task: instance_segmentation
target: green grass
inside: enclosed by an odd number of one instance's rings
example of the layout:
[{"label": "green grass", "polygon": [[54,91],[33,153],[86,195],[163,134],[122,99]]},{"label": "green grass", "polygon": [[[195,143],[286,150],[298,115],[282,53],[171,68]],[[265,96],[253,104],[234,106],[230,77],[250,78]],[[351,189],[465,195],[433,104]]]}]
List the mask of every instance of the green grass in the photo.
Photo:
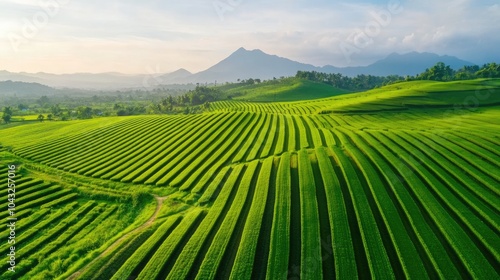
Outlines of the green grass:
[{"label": "green grass", "polygon": [[[349,146],[348,151],[353,155],[353,159],[360,168],[367,181],[369,189],[368,196],[372,196],[386,226],[389,236],[385,236],[385,243],[390,245],[385,247],[393,246],[396,253],[391,260],[393,264],[399,261],[402,268],[402,273],[397,277],[411,277],[411,275],[425,275],[425,270],[423,262],[419,257],[418,253],[403,223],[404,216],[400,216],[396,207],[397,203],[391,201],[390,195],[384,187],[383,176],[379,176],[375,169],[364,155],[356,148]],[[361,141],[360,137],[349,131],[347,133],[356,146],[365,148],[365,153],[370,153],[375,151],[367,147],[365,143]]]},{"label": "green grass", "polygon": [[141,273],[138,275],[138,279],[155,279],[160,276],[165,274],[161,274],[164,266],[168,262],[170,257],[174,252],[179,244],[188,237],[187,236],[192,227],[196,226],[196,222],[202,218],[203,211],[197,210],[186,215],[181,222],[175,229],[159,247],[149,261],[145,266]]},{"label": "green grass", "polygon": [[497,84],[497,79],[485,84],[483,80],[476,80],[472,81],[443,82],[427,81],[416,81],[396,84],[365,92],[350,95],[325,111],[344,112],[354,112],[394,110],[404,110],[412,108],[452,108],[456,107],[475,108],[479,106],[486,106],[500,103],[500,88]]},{"label": "green grass", "polygon": [[[415,189],[415,194],[425,207],[429,214],[434,220],[440,230],[456,253],[467,270],[472,277],[488,278],[492,277],[495,273],[492,267],[486,263],[484,258],[480,257],[480,251],[476,246],[472,245],[473,240],[466,237],[466,231],[471,230],[459,224],[447,213],[445,204],[449,204],[449,200],[454,199],[451,195],[439,204],[440,188],[444,190],[444,186],[423,166],[419,163],[407,159],[406,163],[413,168],[415,173],[423,180],[425,185],[429,186],[439,193],[434,195],[429,189]],[[467,215],[465,211],[458,216]],[[455,207],[461,207],[459,204]],[[472,258],[469,256],[476,256]]]},{"label": "green grass", "polygon": [[321,279],[323,274],[322,269],[321,243],[318,207],[316,195],[316,187],[313,172],[307,151],[301,149],[298,153],[299,176],[300,194],[301,222],[301,237],[302,241],[301,250],[301,279]]},{"label": "green grass", "polygon": [[242,165],[236,167],[224,185],[217,199],[211,208],[212,210],[207,215],[200,225],[200,230],[197,230],[183,249],[178,259],[174,265],[170,274],[169,275],[169,279],[183,279],[187,278],[192,269],[195,264],[196,259],[202,259],[199,255],[202,250],[203,245],[213,232],[217,230],[216,225],[221,216],[226,215],[231,204],[231,195],[236,187],[241,172],[243,167]]},{"label": "green grass", "polygon": [[141,250],[136,250],[127,260],[113,276],[113,280],[125,279],[131,276],[138,268],[142,263],[143,265],[145,261],[149,260],[162,243],[168,234],[174,229],[177,224],[182,218],[179,216],[174,216],[169,218],[157,228],[155,232],[141,245]]},{"label": "green grass", "polygon": [[[1,274],[1,279],[119,279],[124,278],[153,279],[273,279],[370,278],[456,279],[461,278],[496,279],[500,273],[500,192],[498,188],[500,156],[500,94],[500,79],[483,79],[453,82],[416,81],[399,83],[365,92],[351,93],[339,92],[325,85],[287,78],[282,84],[271,82],[251,86],[227,85],[220,87],[234,96],[233,100],[212,102],[210,112],[193,115],[168,115],[101,118],[81,121],[30,123],[0,126],[0,184],[7,185],[8,164],[18,164],[16,180],[19,254],[32,256],[20,260],[16,275]],[[0,236],[7,237],[9,232],[1,231]],[[3,201],[0,206],[7,209],[8,203]],[[151,194],[157,194],[158,205]],[[6,210],[0,218],[8,218]]]},{"label": "green grass", "polygon": [[251,208],[245,223],[245,227],[243,230],[243,234],[230,276],[231,279],[251,279],[252,275],[254,260],[256,257],[255,253],[257,249],[259,236],[261,229],[263,218],[268,196],[268,191],[274,159],[271,157],[264,161],[258,179],[255,191],[257,195],[254,195]]},{"label": "green grass", "polygon": [[214,278],[220,266],[222,266],[221,261],[228,248],[228,244],[235,228],[239,216],[242,211],[250,188],[250,184],[258,165],[258,162],[252,162],[247,168],[243,177],[240,182],[241,182],[237,193],[231,206],[222,224],[214,237],[214,241],[208,250],[197,274],[196,278],[203,279]]},{"label": "green grass", "polygon": [[362,182],[358,176],[354,166],[344,152],[338,149],[334,149],[335,156],[341,167],[344,177],[346,178],[355,213],[368,263],[370,275],[374,278],[389,279],[394,279],[394,273],[381,237],[380,232],[377,228],[377,224],[369,203],[368,198],[364,192]]},{"label": "green grass", "polygon": [[221,86],[220,89],[221,89],[231,96],[235,96],[233,100],[242,100],[256,102],[276,102],[306,100],[329,97],[347,93],[350,91],[335,88],[326,84],[305,80],[293,78],[289,78],[279,82],[275,82],[271,81],[260,84],[237,86],[239,85]]},{"label": "green grass", "polygon": [[[91,200],[89,196],[66,183],[61,182],[55,183],[32,178],[26,176],[38,176],[24,169],[24,165],[18,163],[18,174],[15,179],[16,183],[16,222],[16,244],[23,244],[16,246],[16,253],[27,257],[17,259],[16,270],[15,274],[2,273],[1,279],[37,279],[34,277],[55,278],[68,271],[75,269],[75,260],[82,260],[103,249],[97,250],[101,245],[111,240],[117,235],[128,225],[132,223],[137,216],[105,196],[100,197],[107,202],[97,204],[96,200]],[[0,162],[3,167],[11,160],[3,152],[0,156]],[[9,232],[1,232],[3,236]],[[1,266],[6,268],[5,263]],[[6,210],[8,205],[4,205]],[[57,267],[52,264],[57,263]]]},{"label": "green grass", "polygon": [[[404,165],[399,158],[384,147],[381,143],[385,143],[384,141],[373,138],[367,134],[364,137],[365,141],[370,145],[373,152],[367,152],[367,154],[386,180],[387,180],[389,189],[393,194],[396,200],[398,201],[404,216],[400,214],[403,219],[406,216],[415,234],[415,239],[414,244],[422,246],[419,254],[422,259],[429,259],[425,264],[429,274],[435,273],[442,278],[454,278],[458,277],[459,273],[455,266],[449,265],[452,261],[449,257],[445,247],[434,233],[430,226],[423,215],[421,215],[419,207],[412,195],[411,190],[406,188],[405,184],[412,186],[419,186],[418,180],[413,172]],[[402,182],[394,170],[406,179],[407,182]],[[362,149],[367,150],[367,147],[363,145]],[[373,151],[374,150],[378,151],[378,153]]]},{"label": "green grass", "polygon": [[266,279],[277,279],[287,274],[289,254],[290,250],[290,221],[291,195],[290,190],[291,186],[290,161],[290,153],[285,153],[281,158],[276,180],[276,198],[274,211],[273,224],[271,232],[270,250],[268,259],[268,263]]}]

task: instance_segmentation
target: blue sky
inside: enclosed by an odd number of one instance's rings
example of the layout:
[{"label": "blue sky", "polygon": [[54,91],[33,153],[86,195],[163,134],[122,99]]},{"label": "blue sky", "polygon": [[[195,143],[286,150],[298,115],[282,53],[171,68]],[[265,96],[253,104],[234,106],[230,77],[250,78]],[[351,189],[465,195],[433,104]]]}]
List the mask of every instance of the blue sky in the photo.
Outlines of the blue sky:
[{"label": "blue sky", "polygon": [[135,1],[130,0],[86,1],[64,0],[2,0],[0,4],[0,35],[1,69],[12,71],[65,73],[82,72],[112,72],[135,73],[168,72],[181,68],[194,72],[204,70],[227,56],[240,47],[251,49],[260,49],[268,53],[319,66],[327,65],[348,66],[367,65],[394,52],[404,53],[414,51],[453,55],[475,63],[500,62],[500,53],[497,49],[500,44],[500,3],[496,0],[460,0],[454,1],[432,0],[381,0],[331,1],[279,0],[275,1],[245,0],[216,0],[168,1],[155,0]]}]

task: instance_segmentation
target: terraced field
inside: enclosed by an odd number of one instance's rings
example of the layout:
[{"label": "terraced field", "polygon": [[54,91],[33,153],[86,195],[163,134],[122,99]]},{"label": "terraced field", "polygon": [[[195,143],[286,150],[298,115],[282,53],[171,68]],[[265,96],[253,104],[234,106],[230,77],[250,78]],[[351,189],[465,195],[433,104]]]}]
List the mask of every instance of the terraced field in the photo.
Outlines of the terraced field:
[{"label": "terraced field", "polygon": [[340,113],[344,114],[400,111],[404,111],[414,108],[426,109],[431,108],[473,108],[481,106],[495,106],[500,105],[498,79],[478,79],[480,80],[450,82],[446,83],[431,81],[416,81],[396,84],[369,91],[335,96],[329,98],[281,103],[256,103],[240,101],[225,101],[217,102],[211,105],[212,110],[229,111],[245,111],[290,114],[323,114]]},{"label": "terraced field", "polygon": [[[14,271],[7,271],[12,266],[7,262],[2,262],[1,274],[0,279],[51,279],[62,274],[82,258],[91,256],[93,251],[99,248],[106,248],[112,240],[137,219],[139,212],[112,201],[118,199],[124,202],[130,201],[126,195],[104,196],[100,199],[91,197],[88,192],[83,192],[70,185],[60,185],[56,183],[16,174],[9,184],[15,192],[8,192],[15,195],[15,200],[2,202],[0,206],[6,211],[2,211],[1,217],[5,222],[9,217],[9,231],[1,231],[0,236],[1,240],[11,241],[0,244],[2,252],[10,252],[10,246],[15,247],[15,259],[16,265]],[[0,173],[4,174],[8,172],[6,160],[2,157]],[[7,177],[1,181],[2,186],[7,186]]]},{"label": "terraced field", "polygon": [[[137,188],[154,194],[169,189],[166,205],[182,204],[183,208],[175,212],[163,207],[160,215],[150,213],[155,219],[107,250],[99,248],[81,256],[79,263],[58,274],[59,279],[300,279],[393,278],[500,279],[500,107],[496,106],[500,91],[482,80],[477,91],[450,83],[445,96],[438,92],[444,85],[425,85],[433,90],[424,92],[422,85],[417,95],[430,98],[416,106],[414,84],[398,84],[408,93],[397,95],[390,86],[386,98],[381,99],[384,90],[350,96],[286,103],[255,103],[228,101],[212,104],[212,112],[199,115],[167,116],[145,116],[104,119],[100,126],[88,126],[82,131],[83,123],[40,123],[6,129],[0,142],[18,158],[54,173],[116,184],[129,191]],[[83,219],[60,227],[79,229],[104,215],[114,218],[111,206],[99,211],[100,202],[79,200],[68,188],[52,186],[45,192],[58,195],[52,204],[63,210],[72,205]],[[45,250],[29,243],[18,251],[36,255]],[[395,100],[407,100],[404,110],[383,110]],[[479,102],[473,106],[464,106],[469,98],[476,97]],[[333,107],[347,110],[348,114],[331,113]],[[38,216],[31,214],[23,223],[32,228],[28,220]],[[44,269],[41,264],[33,269],[33,274]],[[21,279],[31,279],[27,270]],[[16,142],[20,138],[29,140]]]}]

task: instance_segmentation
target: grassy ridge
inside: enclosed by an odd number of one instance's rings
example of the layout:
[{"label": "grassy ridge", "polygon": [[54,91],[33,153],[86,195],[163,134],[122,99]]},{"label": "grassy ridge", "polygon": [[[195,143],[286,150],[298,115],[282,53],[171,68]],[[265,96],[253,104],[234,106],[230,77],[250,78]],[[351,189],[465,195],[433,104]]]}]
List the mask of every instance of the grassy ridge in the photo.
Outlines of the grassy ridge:
[{"label": "grassy ridge", "polygon": [[347,93],[350,91],[335,88],[326,84],[295,78],[288,78],[279,82],[271,81],[265,82],[261,84],[247,85],[240,85],[236,84],[218,87],[230,96],[234,96],[233,99],[238,100],[242,100],[256,102],[277,102],[315,99],[329,97]]},{"label": "grassy ridge", "polygon": [[[16,212],[14,217],[16,217],[16,256],[24,256],[16,259],[16,266],[15,273],[9,272],[3,272],[0,278],[5,279],[53,279],[77,268],[80,262],[105,249],[99,247],[113,238],[123,230],[137,218],[137,213],[102,196],[105,201],[92,199],[77,188],[61,181],[56,184],[27,176],[38,176],[26,171],[23,164],[18,163],[16,176],[14,180],[16,185]],[[0,155],[1,173],[7,175],[7,164],[13,163],[8,154],[3,151]],[[0,233],[7,240],[7,235],[11,232],[4,231]],[[3,251],[7,252],[7,242],[2,247]],[[7,271],[7,262],[1,265]],[[7,219],[7,211],[1,215]],[[2,204],[6,210],[8,204]]]},{"label": "grassy ridge", "polygon": [[[311,100],[259,103],[236,100],[212,103],[210,112],[198,115],[109,118],[75,122],[25,125],[2,129],[1,145],[11,146],[17,158],[5,151],[0,154],[13,158],[37,169],[32,178],[19,178],[18,201],[27,207],[19,212],[25,219],[18,239],[27,245],[19,250],[36,257],[19,262],[18,279],[65,279],[105,249],[126,230],[132,233],[75,279],[121,278],[158,279],[249,279],[255,277],[270,279],[296,278],[307,279],[335,278],[496,279],[500,273],[500,194],[498,189],[500,154],[500,106],[494,106],[498,98],[498,79],[447,83],[422,81],[396,84],[366,92]],[[157,198],[161,206],[148,224],[130,226],[137,213],[132,205],[132,194],[122,193],[119,200],[103,195],[90,198],[87,194],[104,188],[88,184],[110,182],[90,177],[123,181],[116,187],[145,189],[142,183],[149,182],[148,192],[160,194],[168,190],[170,197]],[[246,97],[267,98],[277,93],[249,87]],[[62,177],[78,178],[79,189],[71,188]],[[461,106],[474,98],[480,102],[476,107]],[[141,202],[137,206],[153,209],[153,203]],[[281,88],[293,92],[293,81]],[[8,172],[5,163],[0,169],[1,174]],[[92,240],[101,234],[106,240]],[[16,137],[29,138],[16,143]],[[310,93],[301,89],[302,98]],[[90,180],[83,187],[79,180]]]}]

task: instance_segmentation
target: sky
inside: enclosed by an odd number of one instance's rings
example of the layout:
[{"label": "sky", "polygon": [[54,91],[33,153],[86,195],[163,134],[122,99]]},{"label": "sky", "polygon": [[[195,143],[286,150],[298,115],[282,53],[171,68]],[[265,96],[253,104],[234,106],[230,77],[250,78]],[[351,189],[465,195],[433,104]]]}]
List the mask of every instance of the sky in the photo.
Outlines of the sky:
[{"label": "sky", "polygon": [[405,53],[413,51],[452,55],[474,63],[500,62],[500,2],[496,0],[359,0],[349,1],[327,0],[190,0],[181,1],[163,0],[106,0],[1,0],[0,5],[0,70],[17,72],[80,73],[118,72],[128,74],[168,73],[181,68],[194,72],[205,70],[241,47],[248,49],[260,49],[267,53],[318,66],[331,65],[342,67],[368,65],[394,52]]}]

